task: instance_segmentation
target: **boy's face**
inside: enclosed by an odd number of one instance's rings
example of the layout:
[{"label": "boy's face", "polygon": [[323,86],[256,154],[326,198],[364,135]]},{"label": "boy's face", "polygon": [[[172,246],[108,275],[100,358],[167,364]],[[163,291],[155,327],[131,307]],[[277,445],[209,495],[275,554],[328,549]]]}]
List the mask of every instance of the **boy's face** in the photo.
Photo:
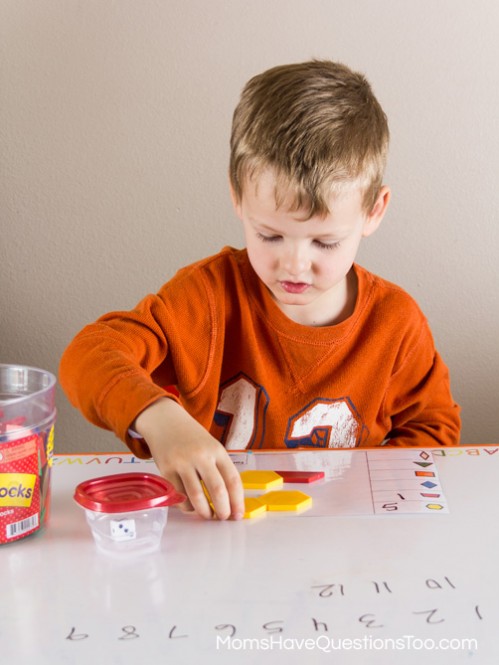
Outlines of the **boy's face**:
[{"label": "boy's face", "polygon": [[315,326],[336,324],[350,316],[355,305],[357,290],[355,275],[351,270],[361,239],[370,235],[377,229],[388,204],[390,193],[388,187],[383,187],[372,211],[367,214],[362,207],[362,194],[359,187],[331,197],[329,208],[331,212],[325,218],[314,216],[307,220],[305,212],[290,212],[285,200],[276,211],[275,192],[275,177],[269,170],[258,178],[247,183],[241,202],[234,201],[234,207],[243,224],[249,260],[257,275],[267,287],[281,310],[291,319],[301,324]]}]

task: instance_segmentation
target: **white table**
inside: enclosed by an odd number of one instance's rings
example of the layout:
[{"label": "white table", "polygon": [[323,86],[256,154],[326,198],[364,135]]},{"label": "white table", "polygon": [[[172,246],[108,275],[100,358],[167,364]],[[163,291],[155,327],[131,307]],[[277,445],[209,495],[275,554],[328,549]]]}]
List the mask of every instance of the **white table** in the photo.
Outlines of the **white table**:
[{"label": "white table", "polygon": [[[97,553],[82,511],[71,498],[76,484],[89,477],[132,470],[156,471],[153,462],[142,462],[128,455],[55,456],[53,465],[51,518],[48,527],[36,535],[0,547],[0,661],[2,665],[88,664],[155,665],[170,663],[304,663],[329,662],[373,664],[472,663],[488,665],[499,662],[499,640],[496,636],[499,617],[499,445],[433,451],[450,509],[449,514],[421,515],[327,515],[270,513],[261,518],[236,522],[204,521],[171,508],[160,553],[120,562]],[[254,453],[250,463],[261,468],[282,468],[310,458],[310,453],[283,453],[279,456]],[[348,455],[352,460],[363,451],[314,451],[318,468],[348,469]],[[296,487],[314,496],[314,487]],[[460,648],[467,637],[472,642]]]}]

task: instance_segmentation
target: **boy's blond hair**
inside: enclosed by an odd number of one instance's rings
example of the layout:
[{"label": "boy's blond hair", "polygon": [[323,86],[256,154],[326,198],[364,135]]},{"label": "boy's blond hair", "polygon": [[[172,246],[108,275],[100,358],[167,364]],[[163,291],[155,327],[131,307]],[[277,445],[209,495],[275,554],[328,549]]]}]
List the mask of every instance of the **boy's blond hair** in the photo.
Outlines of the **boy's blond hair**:
[{"label": "boy's blond hair", "polygon": [[250,80],[243,89],[240,101],[234,112],[231,139],[230,178],[236,200],[240,203],[247,180],[259,175],[266,169],[272,169],[276,178],[276,207],[291,195],[292,211],[307,209],[310,216],[326,216],[329,211],[328,204],[331,194],[336,194],[351,186],[359,186],[363,194],[363,207],[368,213],[374,205],[381,186],[386,160],[389,136],[387,118],[364,76],[341,64],[328,61],[314,61],[280,66],[268,70]]}]

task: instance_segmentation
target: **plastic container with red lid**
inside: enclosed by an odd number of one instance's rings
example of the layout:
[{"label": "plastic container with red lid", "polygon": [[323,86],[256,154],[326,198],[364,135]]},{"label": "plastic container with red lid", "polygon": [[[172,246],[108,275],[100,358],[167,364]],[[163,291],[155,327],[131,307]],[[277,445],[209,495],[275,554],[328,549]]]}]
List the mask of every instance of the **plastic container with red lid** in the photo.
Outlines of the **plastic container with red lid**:
[{"label": "plastic container with red lid", "polygon": [[98,549],[103,552],[116,556],[125,556],[153,552],[159,549],[162,535],[167,519],[168,507],[183,501],[187,498],[176,491],[172,484],[156,474],[133,472],[135,473],[116,474],[88,480],[81,483],[76,487],[74,497],[77,503],[85,509],[86,517]]}]

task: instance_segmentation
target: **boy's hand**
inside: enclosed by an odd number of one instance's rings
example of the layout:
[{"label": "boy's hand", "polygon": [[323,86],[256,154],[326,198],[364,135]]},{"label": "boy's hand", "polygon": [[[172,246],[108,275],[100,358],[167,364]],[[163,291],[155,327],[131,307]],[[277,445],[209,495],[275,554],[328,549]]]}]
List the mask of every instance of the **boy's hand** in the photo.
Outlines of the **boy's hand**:
[{"label": "boy's hand", "polygon": [[163,398],[148,407],[136,418],[133,428],[145,439],[161,474],[174,485],[177,490],[187,495],[189,499],[179,506],[186,511],[195,511],[204,518],[212,518],[212,512],[201,483],[203,481],[218,518],[224,520],[230,517],[241,519],[244,514],[244,497],[240,476],[224,447],[176,402],[168,398]]}]

